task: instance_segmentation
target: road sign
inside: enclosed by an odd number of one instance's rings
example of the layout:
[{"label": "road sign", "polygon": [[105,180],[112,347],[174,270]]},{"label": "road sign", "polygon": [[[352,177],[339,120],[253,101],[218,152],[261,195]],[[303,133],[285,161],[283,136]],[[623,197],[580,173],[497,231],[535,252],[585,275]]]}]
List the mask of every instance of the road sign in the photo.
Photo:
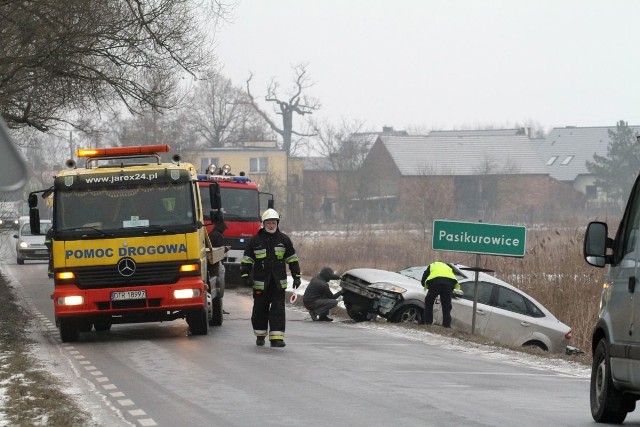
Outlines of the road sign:
[{"label": "road sign", "polygon": [[433,226],[432,249],[437,250],[442,250],[482,254],[523,257],[525,253],[526,241],[526,227],[505,225],[470,222],[435,220]]}]

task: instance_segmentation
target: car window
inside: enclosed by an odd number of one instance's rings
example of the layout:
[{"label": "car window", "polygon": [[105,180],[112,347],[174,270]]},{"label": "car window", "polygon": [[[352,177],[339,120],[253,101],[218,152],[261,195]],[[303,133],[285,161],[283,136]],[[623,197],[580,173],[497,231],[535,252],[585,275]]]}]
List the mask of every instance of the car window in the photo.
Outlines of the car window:
[{"label": "car window", "polygon": [[531,316],[531,317],[542,318],[540,317],[545,317],[545,315],[533,302],[526,298],[525,297],[525,301],[527,306],[527,314]]},{"label": "car window", "polygon": [[25,223],[22,227],[21,232],[20,234],[23,236],[30,236],[31,234],[30,225],[29,223]]},{"label": "car window", "polygon": [[500,286],[496,303],[496,307],[504,309],[510,311],[522,314],[527,314],[527,306],[525,300],[523,296],[509,289]]},{"label": "car window", "polygon": [[[478,303],[489,305],[493,288],[493,284],[484,282],[478,282]],[[463,294],[462,298],[473,301],[474,297],[474,281],[468,281],[460,284]]]}]

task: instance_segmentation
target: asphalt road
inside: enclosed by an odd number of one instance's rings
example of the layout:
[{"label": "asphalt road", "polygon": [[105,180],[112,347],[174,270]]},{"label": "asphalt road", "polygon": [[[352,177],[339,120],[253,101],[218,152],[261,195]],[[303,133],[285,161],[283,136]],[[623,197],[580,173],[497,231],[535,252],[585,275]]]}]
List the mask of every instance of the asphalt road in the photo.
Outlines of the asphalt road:
[{"label": "asphalt road", "polygon": [[[66,376],[89,411],[108,414],[105,425],[166,426],[283,426],[380,425],[425,426],[461,425],[470,426],[517,425],[521,427],[594,425],[589,410],[589,384],[586,370],[491,348],[465,344],[423,332],[392,325],[371,323],[357,324],[344,318],[332,323],[313,322],[298,307],[289,307],[285,348],[256,347],[249,320],[252,301],[248,293],[229,289],[224,297],[225,314],[223,326],[211,329],[208,336],[189,337],[185,321],[131,325],[114,325],[110,333],[83,333],[79,342],[72,345],[60,343],[54,323],[50,295],[53,284],[46,276],[46,262],[16,266],[15,256],[7,255],[0,263],[0,267],[24,295],[26,302],[37,318],[40,352],[52,358],[51,369],[59,376]],[[629,414],[626,425],[640,426],[639,412]]]}]

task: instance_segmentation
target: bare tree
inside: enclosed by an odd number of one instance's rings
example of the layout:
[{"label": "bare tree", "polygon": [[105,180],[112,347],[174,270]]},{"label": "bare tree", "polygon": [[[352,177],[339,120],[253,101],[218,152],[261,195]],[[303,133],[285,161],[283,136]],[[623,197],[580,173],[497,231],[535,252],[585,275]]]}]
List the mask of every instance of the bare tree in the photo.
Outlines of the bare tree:
[{"label": "bare tree", "polygon": [[280,128],[270,117],[257,103],[251,93],[250,84],[253,77],[252,72],[246,82],[246,88],[249,101],[255,110],[261,115],[271,128],[275,132],[281,136],[283,140],[283,148],[289,157],[292,151],[292,135],[307,137],[313,136],[313,133],[304,133],[293,130],[293,120],[294,114],[302,116],[313,113],[321,107],[319,102],[303,93],[307,89],[313,86],[307,75],[307,66],[302,63],[293,67],[294,75],[293,87],[289,94],[282,97],[278,82],[273,78],[268,85],[265,101],[270,102],[275,104],[274,110],[276,114],[282,116],[282,125]]},{"label": "bare tree", "polygon": [[196,89],[193,106],[193,123],[195,131],[204,139],[206,146],[213,147],[222,147],[226,144],[236,144],[243,141],[255,140],[259,138],[264,139],[264,127],[266,123],[256,111],[247,101],[247,96],[241,88],[233,86],[232,81],[221,74],[219,70],[213,69],[207,73],[206,78],[199,83]]},{"label": "bare tree", "polygon": [[[35,0],[31,1],[4,1],[0,6],[0,111],[11,128],[30,126],[46,132],[53,123],[67,121],[65,115],[70,111],[88,111],[111,106],[114,100],[121,101],[132,112],[137,112],[145,106],[157,111],[172,107],[163,103],[178,83],[177,75],[186,72],[194,75],[207,65],[211,58],[204,29],[199,23],[204,9],[214,18],[224,17],[230,8],[220,0],[159,0],[151,2],[140,0]],[[166,84],[148,86],[147,73],[164,74]]]},{"label": "bare tree", "polygon": [[336,209],[347,227],[355,220],[358,213],[358,209],[349,209],[351,198],[365,195],[364,178],[360,169],[374,139],[373,135],[362,131],[365,123],[355,120],[351,122],[344,121],[339,125],[334,125],[330,123],[315,124],[313,128],[316,134],[316,140],[315,149],[322,157],[327,159],[327,164],[333,180],[335,180],[336,196]]}]

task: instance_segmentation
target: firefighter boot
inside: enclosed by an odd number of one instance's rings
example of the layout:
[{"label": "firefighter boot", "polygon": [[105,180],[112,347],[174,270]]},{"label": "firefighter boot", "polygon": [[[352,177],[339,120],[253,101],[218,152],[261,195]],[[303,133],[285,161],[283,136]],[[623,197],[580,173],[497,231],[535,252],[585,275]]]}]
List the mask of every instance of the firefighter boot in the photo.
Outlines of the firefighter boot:
[{"label": "firefighter boot", "polygon": [[271,340],[270,343],[271,347],[285,347],[285,343],[284,340],[278,339],[273,339],[275,340]]},{"label": "firefighter boot", "polygon": [[265,342],[265,337],[263,336],[258,336],[256,339],[256,345],[259,346],[264,346]]}]

